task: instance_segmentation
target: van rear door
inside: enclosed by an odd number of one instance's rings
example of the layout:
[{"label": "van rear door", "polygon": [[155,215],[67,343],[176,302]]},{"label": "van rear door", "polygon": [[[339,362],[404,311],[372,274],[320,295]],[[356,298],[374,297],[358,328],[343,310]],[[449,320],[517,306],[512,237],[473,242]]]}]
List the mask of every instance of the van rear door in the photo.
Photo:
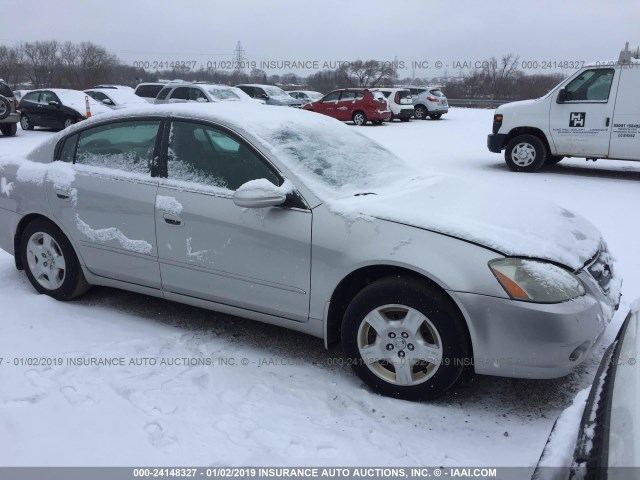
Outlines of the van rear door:
[{"label": "van rear door", "polygon": [[[550,108],[550,132],[555,146],[555,155],[594,157],[602,158],[608,156],[617,86],[620,75],[620,68],[590,68],[581,72],[566,84],[562,90],[558,90],[554,95]],[[558,97],[563,89],[567,93],[564,100],[558,103]]]},{"label": "van rear door", "polygon": [[640,96],[637,89],[640,85],[640,64],[629,64],[621,67],[620,74],[620,79],[613,118],[613,125],[611,137],[609,157],[619,159],[640,160]]}]

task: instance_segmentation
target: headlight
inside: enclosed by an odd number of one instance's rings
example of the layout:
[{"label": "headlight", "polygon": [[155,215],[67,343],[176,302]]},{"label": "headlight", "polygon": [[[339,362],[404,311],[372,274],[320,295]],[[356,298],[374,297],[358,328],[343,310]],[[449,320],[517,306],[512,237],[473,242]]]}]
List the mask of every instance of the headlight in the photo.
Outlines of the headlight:
[{"label": "headlight", "polygon": [[583,284],[574,274],[562,268],[550,263],[539,261],[511,258],[505,258],[489,261],[489,266],[499,282],[512,299],[541,303],[557,303],[569,300],[584,295],[585,291]]}]

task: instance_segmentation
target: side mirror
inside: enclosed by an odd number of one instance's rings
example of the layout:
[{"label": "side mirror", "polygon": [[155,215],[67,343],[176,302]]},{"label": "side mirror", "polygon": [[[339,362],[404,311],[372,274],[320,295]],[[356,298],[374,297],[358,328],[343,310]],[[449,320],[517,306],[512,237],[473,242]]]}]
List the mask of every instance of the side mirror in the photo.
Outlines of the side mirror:
[{"label": "side mirror", "polygon": [[48,105],[55,107],[59,107],[59,103],[57,101],[53,101],[53,100],[48,102]]},{"label": "side mirror", "polygon": [[112,100],[109,99],[106,99],[102,100],[102,102],[103,104],[112,106],[114,105],[112,101]]},{"label": "side mirror", "polygon": [[265,100],[268,100],[269,99],[269,95],[262,93],[264,94],[260,94],[259,93],[258,98]]},{"label": "side mirror", "polygon": [[237,206],[245,208],[265,208],[280,205],[286,201],[287,195],[286,189],[276,186],[266,179],[259,179],[250,181],[240,186],[235,192],[233,196],[233,201]]},{"label": "side mirror", "polygon": [[556,103],[561,104],[566,102],[567,98],[567,93],[565,88],[561,88],[558,94],[557,98]]}]

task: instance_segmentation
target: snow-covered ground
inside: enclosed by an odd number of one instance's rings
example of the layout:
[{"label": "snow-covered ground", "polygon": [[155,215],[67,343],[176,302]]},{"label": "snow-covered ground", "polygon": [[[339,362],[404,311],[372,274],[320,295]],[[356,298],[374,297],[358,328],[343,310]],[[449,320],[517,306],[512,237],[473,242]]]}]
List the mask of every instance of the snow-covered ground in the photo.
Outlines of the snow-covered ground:
[{"label": "snow-covered ground", "polygon": [[[275,327],[108,288],[95,288],[78,300],[63,304],[35,293],[23,273],[15,270],[11,256],[0,252],[0,440],[0,465],[306,465],[441,465],[534,466],[557,416],[572,404],[577,393],[589,386],[606,343],[611,341],[628,310],[628,303],[640,294],[640,262],[637,246],[640,231],[634,210],[640,203],[640,165],[629,162],[569,160],[535,174],[510,173],[501,156],[488,152],[485,144],[492,120],[491,110],[454,109],[440,121],[416,121],[363,127],[359,130],[385,145],[419,170],[440,172],[492,185],[497,190],[510,193],[516,205],[524,192],[537,194],[585,216],[601,229],[624,279],[622,304],[595,355],[570,376],[552,381],[533,381],[475,376],[468,379],[434,402],[413,403],[381,397],[368,391],[347,367],[339,366],[340,350],[325,351],[320,340]],[[0,154],[24,154],[52,133],[19,131],[17,138],[0,137]],[[123,366],[69,365],[72,359],[93,358],[124,362]],[[20,365],[20,360],[32,357],[61,358],[63,365],[45,366]],[[193,359],[211,359],[211,365],[188,365]]]}]

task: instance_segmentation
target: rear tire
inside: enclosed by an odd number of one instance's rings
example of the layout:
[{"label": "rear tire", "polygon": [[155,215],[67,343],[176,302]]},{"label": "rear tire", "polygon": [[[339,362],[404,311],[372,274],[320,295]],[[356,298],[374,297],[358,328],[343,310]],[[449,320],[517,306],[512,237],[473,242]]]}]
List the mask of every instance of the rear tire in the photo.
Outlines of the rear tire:
[{"label": "rear tire", "polygon": [[58,300],[64,301],[69,300],[86,292],[90,287],[85,278],[74,250],[70,242],[64,234],[56,225],[45,219],[39,218],[29,223],[24,230],[20,242],[19,253],[27,276],[31,284],[39,293],[48,295]]},{"label": "rear tire", "polygon": [[419,105],[414,108],[414,117],[417,119],[422,120],[426,119],[428,115],[428,111],[427,110],[424,106],[420,105]]},{"label": "rear tire", "polygon": [[410,118],[408,117],[404,117],[402,118],[399,119],[403,122],[407,122],[410,121]]},{"label": "rear tire", "polygon": [[439,120],[441,118],[442,114],[430,114],[429,117],[433,120]]},{"label": "rear tire", "polygon": [[355,111],[352,117],[352,118],[354,125],[358,126],[362,126],[366,124],[367,120],[367,118],[364,112],[360,111]]},{"label": "rear tire", "polygon": [[20,119],[20,124],[22,129],[25,130],[33,130],[34,126],[31,121],[29,117],[25,114],[21,114]]},{"label": "rear tire", "polygon": [[70,117],[67,117],[64,122],[63,127],[65,129],[76,123],[74,119]]},{"label": "rear tire", "polygon": [[528,134],[516,136],[507,143],[505,151],[505,161],[510,169],[514,171],[533,173],[540,169],[544,164],[546,156],[546,148],[544,144],[538,137]]},{"label": "rear tire", "polygon": [[384,278],[371,283],[356,295],[347,308],[342,325],[342,343],[344,351],[356,374],[371,388],[381,394],[393,397],[414,400],[438,397],[457,381],[466,365],[470,364],[471,352],[468,333],[464,319],[451,301],[435,287],[416,278],[398,276]]},{"label": "rear tire", "polygon": [[17,124],[15,123],[13,124],[9,124],[0,126],[0,132],[5,136],[15,136],[17,132]]}]

